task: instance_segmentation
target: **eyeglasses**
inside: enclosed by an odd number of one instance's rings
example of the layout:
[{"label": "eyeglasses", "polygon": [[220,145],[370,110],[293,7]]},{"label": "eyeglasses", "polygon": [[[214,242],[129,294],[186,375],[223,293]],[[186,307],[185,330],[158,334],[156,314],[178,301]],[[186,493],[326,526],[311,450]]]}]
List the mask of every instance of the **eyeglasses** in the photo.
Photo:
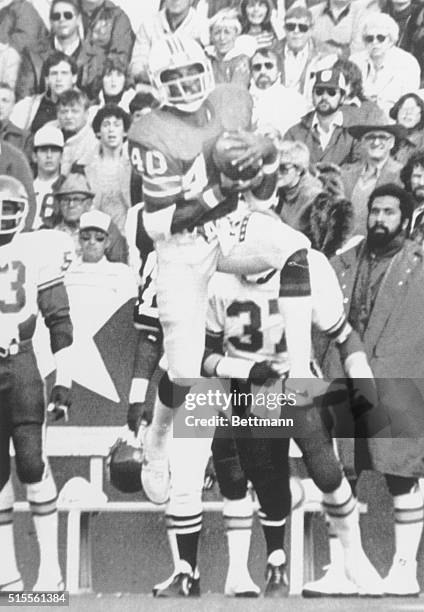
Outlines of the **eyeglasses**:
[{"label": "eyeglasses", "polygon": [[364,135],[364,139],[367,141],[375,141],[379,140],[385,142],[389,140],[392,136],[391,136],[387,134],[369,133]]},{"label": "eyeglasses", "polygon": [[285,29],[289,32],[293,32],[297,30],[302,33],[305,33],[309,31],[310,27],[309,25],[301,23],[295,22],[288,22],[286,23],[285,24]]},{"label": "eyeglasses", "polygon": [[294,164],[290,163],[280,163],[279,168],[279,172],[283,174],[287,173],[291,170],[296,167]]},{"label": "eyeglasses", "polygon": [[101,243],[105,241],[106,239],[106,235],[102,233],[88,232],[84,231],[81,231],[79,236],[81,240],[85,242],[90,241],[92,237],[94,237],[96,241],[96,242]]},{"label": "eyeglasses", "polygon": [[329,97],[335,97],[339,91],[337,88],[332,87],[328,87],[316,86],[313,91],[319,97],[324,95],[324,93],[327,93]]},{"label": "eyeglasses", "polygon": [[364,41],[368,44],[370,44],[376,41],[379,43],[383,43],[386,40],[388,36],[386,35],[380,34],[376,34],[378,35],[368,35],[364,36]]},{"label": "eyeglasses", "polygon": [[88,197],[86,196],[80,196],[71,195],[67,196],[59,196],[59,201],[61,204],[68,205],[72,203],[74,203],[78,205],[82,205],[83,204],[87,201]]},{"label": "eyeglasses", "polygon": [[258,63],[252,64],[252,71],[259,72],[263,68],[267,69],[265,70],[270,70],[275,68],[277,66],[272,62],[264,62],[262,63]]},{"label": "eyeglasses", "polygon": [[50,17],[51,21],[59,21],[62,17],[66,20],[72,20],[75,16],[75,14],[70,11],[64,11],[63,13],[57,12],[53,12]]}]

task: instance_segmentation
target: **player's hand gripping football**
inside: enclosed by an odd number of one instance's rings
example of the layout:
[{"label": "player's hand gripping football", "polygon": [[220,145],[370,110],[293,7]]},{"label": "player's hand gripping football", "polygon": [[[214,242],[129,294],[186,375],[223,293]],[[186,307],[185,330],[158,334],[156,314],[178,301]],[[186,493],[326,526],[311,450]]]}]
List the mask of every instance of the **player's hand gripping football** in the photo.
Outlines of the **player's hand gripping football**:
[{"label": "player's hand gripping football", "polygon": [[47,412],[49,421],[52,422],[65,418],[65,421],[68,421],[68,410],[71,405],[71,391],[69,388],[59,385],[55,385],[51,392]]},{"label": "player's hand gripping football", "polygon": [[239,155],[234,158],[231,163],[241,172],[250,167],[254,166],[259,163],[273,161],[277,155],[277,150],[273,142],[269,137],[255,133],[242,130],[233,133],[234,140],[240,140],[240,148],[242,149]]}]

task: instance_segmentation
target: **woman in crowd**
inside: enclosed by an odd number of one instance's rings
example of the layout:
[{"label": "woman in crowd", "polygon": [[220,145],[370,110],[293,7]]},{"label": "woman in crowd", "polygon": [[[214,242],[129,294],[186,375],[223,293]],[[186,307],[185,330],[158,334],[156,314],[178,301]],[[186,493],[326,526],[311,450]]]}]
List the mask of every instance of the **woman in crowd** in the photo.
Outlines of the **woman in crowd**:
[{"label": "woman in crowd", "polygon": [[396,46],[399,36],[399,28],[396,22],[387,14],[379,13],[371,13],[364,23],[362,33],[365,50],[352,55],[350,59],[357,64],[361,71],[362,75],[365,95],[377,104],[387,114],[401,96],[409,92],[418,90],[420,83],[420,67],[414,56]]},{"label": "woman in crowd", "polygon": [[256,48],[268,48],[274,45],[278,42],[271,19],[274,7],[271,0],[242,0],[240,6],[240,10],[242,26],[242,33],[253,38],[256,43]]},{"label": "woman in crowd", "polygon": [[115,58],[109,58],[106,60],[103,72],[100,92],[98,96],[98,103],[90,107],[89,114],[90,121],[92,121],[98,110],[106,104],[113,104],[117,105],[129,114],[129,104],[136,92],[129,84],[126,73],[126,69],[119,57]]},{"label": "woman in crowd", "polygon": [[249,86],[250,78],[250,70],[248,53],[237,43],[242,27],[236,10],[230,8],[221,10],[211,19],[210,26],[210,37],[212,44],[208,52],[210,57],[216,84],[228,82],[238,83],[247,87]]},{"label": "woman in crowd", "polygon": [[395,120],[397,124],[403,127],[406,133],[405,137],[399,140],[393,153],[396,160],[405,165],[410,156],[418,149],[424,147],[424,102],[416,93],[408,93],[400,98],[390,111],[390,117]]}]

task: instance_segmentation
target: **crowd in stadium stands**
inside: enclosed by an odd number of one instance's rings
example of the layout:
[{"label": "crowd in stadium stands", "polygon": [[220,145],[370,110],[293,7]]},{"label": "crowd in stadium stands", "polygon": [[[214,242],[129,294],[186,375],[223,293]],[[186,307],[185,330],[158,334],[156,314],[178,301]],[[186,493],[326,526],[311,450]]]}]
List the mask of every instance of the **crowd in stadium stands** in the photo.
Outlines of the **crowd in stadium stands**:
[{"label": "crowd in stadium stands", "polygon": [[[406,191],[414,208],[410,220],[401,227],[414,239],[414,252],[424,243],[424,5],[418,0],[173,0],[0,0],[0,175],[10,175],[22,182],[28,193],[30,208],[25,230],[59,230],[71,237],[74,247],[67,283],[73,309],[81,308],[83,291],[91,291],[96,300],[109,300],[113,292],[135,297],[138,271],[131,277],[128,253],[134,248],[135,230],[128,230],[128,212],[143,200],[142,178],[130,158],[127,137],[131,124],[162,104],[147,71],[151,44],[172,32],[200,42],[210,60],[216,84],[235,83],[251,93],[254,128],[274,140],[280,155],[277,212],[286,223],[306,234],[314,247],[329,256],[366,238],[370,197],[376,188],[383,188],[381,194],[401,201]],[[395,501],[408,491],[391,484]],[[369,312],[378,307],[372,296],[365,297]],[[337,272],[342,285],[342,260],[338,260]],[[407,507],[397,512],[404,517]]]}]

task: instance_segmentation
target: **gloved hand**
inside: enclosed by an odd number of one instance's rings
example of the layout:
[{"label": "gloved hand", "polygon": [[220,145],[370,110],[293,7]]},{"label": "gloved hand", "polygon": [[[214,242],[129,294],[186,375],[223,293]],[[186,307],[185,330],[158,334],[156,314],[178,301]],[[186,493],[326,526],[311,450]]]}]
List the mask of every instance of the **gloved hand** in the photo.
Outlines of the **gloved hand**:
[{"label": "gloved hand", "polygon": [[256,363],[251,368],[248,379],[250,382],[256,385],[261,386],[271,379],[278,379],[280,376],[279,372],[276,370],[271,362],[265,359],[264,361]]},{"label": "gloved hand", "polygon": [[71,391],[69,388],[59,385],[55,385],[51,391],[50,398],[47,410],[49,421],[53,422],[59,420],[64,417],[66,422],[68,419],[68,410],[71,405]]},{"label": "gloved hand", "polygon": [[129,429],[137,436],[141,423],[143,422],[147,425],[149,425],[151,421],[151,413],[147,410],[145,402],[136,402],[130,404],[127,413],[127,424]]}]

